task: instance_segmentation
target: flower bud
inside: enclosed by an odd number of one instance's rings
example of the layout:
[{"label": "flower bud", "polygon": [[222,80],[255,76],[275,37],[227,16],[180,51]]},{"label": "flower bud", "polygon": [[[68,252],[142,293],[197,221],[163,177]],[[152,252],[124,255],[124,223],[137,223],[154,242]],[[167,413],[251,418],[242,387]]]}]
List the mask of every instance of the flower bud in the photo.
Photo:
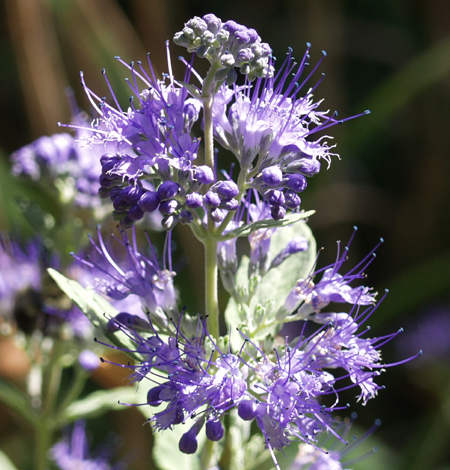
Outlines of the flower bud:
[{"label": "flower bud", "polygon": [[215,191],[210,190],[206,193],[205,198],[205,200],[208,206],[216,208],[221,204],[221,200],[219,196]]},{"label": "flower bud", "polygon": [[93,352],[89,350],[84,350],[79,354],[78,359],[78,361],[82,368],[87,371],[93,371],[98,368],[100,364],[100,360],[97,355]]},{"label": "flower bud", "polygon": [[284,192],[285,198],[285,203],[288,208],[292,209],[296,209],[300,206],[301,202],[301,198],[295,192],[288,190]]},{"label": "flower bud", "polygon": [[147,403],[151,406],[159,406],[162,402],[162,401],[159,397],[162,387],[163,386],[159,385],[150,389],[149,390],[147,394]]},{"label": "flower bud", "polygon": [[161,201],[165,200],[170,199],[175,196],[178,192],[179,188],[178,184],[172,181],[164,181],[158,188],[157,192],[159,197]]},{"label": "flower bud", "polygon": [[254,419],[256,415],[256,411],[257,407],[255,402],[252,400],[244,400],[239,403],[238,408],[238,415],[244,420],[249,421]]},{"label": "flower bud", "polygon": [[231,199],[239,194],[239,189],[235,182],[230,180],[226,181],[222,181],[218,182],[215,188],[215,189],[219,195],[223,198],[227,200]]},{"label": "flower bud", "polygon": [[157,192],[155,191],[146,191],[140,198],[138,204],[141,209],[145,212],[152,212],[158,208],[159,202],[159,197]]},{"label": "flower bud", "polygon": [[161,202],[159,206],[159,208],[160,212],[164,215],[171,215],[175,214],[179,206],[179,204],[176,200],[172,199],[173,200],[166,200]]},{"label": "flower bud", "polygon": [[286,184],[288,188],[289,188],[296,192],[301,192],[305,190],[307,186],[307,182],[306,177],[300,174],[289,174],[287,178]]},{"label": "flower bud", "polygon": [[272,206],[271,209],[271,214],[274,220],[279,220],[283,219],[286,215],[286,210],[284,207],[280,206]]},{"label": "flower bud", "polygon": [[262,171],[262,179],[264,183],[270,186],[278,186],[282,181],[283,175],[281,170],[278,166],[274,165],[266,168]]},{"label": "flower bud", "polygon": [[213,421],[215,420],[209,420],[206,424],[206,435],[209,440],[214,441],[218,441],[223,438],[224,433],[224,429],[222,424],[219,420]]},{"label": "flower bud", "polygon": [[193,192],[186,195],[186,206],[187,206],[191,208],[196,208],[201,207],[203,203],[203,199],[201,195],[199,193]]},{"label": "flower bud", "polygon": [[285,198],[283,193],[279,190],[268,190],[264,195],[265,200],[271,204],[271,205],[275,205],[280,206],[285,204]]},{"label": "flower bud", "polygon": [[213,221],[218,223],[222,222],[225,218],[227,214],[227,212],[226,210],[217,208],[218,209],[214,209],[211,213],[211,217],[213,220]]},{"label": "flower bud", "polygon": [[140,219],[143,217],[144,213],[140,207],[136,204],[134,206],[130,208],[127,214],[127,217],[133,221],[135,221]]},{"label": "flower bud", "polygon": [[205,165],[201,165],[201,166],[196,167],[194,172],[194,176],[197,181],[204,184],[209,184],[214,183],[215,179],[213,171],[209,166]]},{"label": "flower bud", "polygon": [[192,454],[196,452],[198,445],[197,439],[195,434],[190,431],[189,431],[185,433],[184,433],[181,438],[179,442],[179,450],[184,453],[188,454]]}]

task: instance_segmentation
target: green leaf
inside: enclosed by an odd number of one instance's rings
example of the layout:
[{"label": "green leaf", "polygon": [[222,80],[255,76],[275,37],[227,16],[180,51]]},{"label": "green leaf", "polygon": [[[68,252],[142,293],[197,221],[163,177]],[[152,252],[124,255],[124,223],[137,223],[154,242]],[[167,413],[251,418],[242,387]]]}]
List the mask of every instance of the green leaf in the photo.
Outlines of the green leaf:
[{"label": "green leaf", "polygon": [[79,419],[93,418],[111,410],[124,410],[128,408],[121,403],[139,403],[139,396],[135,386],[129,386],[127,387],[120,387],[108,390],[97,391],[92,393],[85,397],[73,402],[62,412],[58,418],[58,425],[62,426]]},{"label": "green leaf", "polygon": [[179,424],[170,429],[155,432],[153,435],[154,440],[153,453],[154,459],[158,466],[162,470],[202,470],[200,460],[201,448],[205,440],[204,429],[200,432],[198,437],[199,445],[199,449],[195,454],[189,455],[183,453],[179,450],[178,445],[180,439],[183,434],[188,431],[193,423],[187,423],[183,424]]},{"label": "green leaf", "polygon": [[298,280],[306,278],[313,268],[316,257],[316,243],[311,231],[305,222],[300,221],[287,227],[277,230],[272,237],[268,257],[269,266],[272,261],[287,245],[291,241],[295,238],[305,238],[308,243],[308,249],[304,251],[293,254],[280,265],[278,267],[270,269],[262,278],[252,299],[253,304],[259,304],[270,309],[271,312],[276,313],[283,305],[289,293],[295,286]]},{"label": "green leaf", "polygon": [[[82,286],[77,282],[67,278],[54,269],[49,268],[48,273],[55,281],[60,288],[70,299],[74,301],[91,322],[96,330],[108,338],[116,345],[121,348],[131,350],[135,349],[134,345],[130,338],[121,331],[117,331],[113,333],[109,332],[107,326],[109,319],[115,316],[118,312],[106,299],[98,294],[93,290]],[[129,353],[129,355],[134,356],[133,354]]]},{"label": "green leaf", "polygon": [[37,416],[31,406],[28,396],[21,390],[9,383],[0,378],[0,401],[19,414],[29,422],[33,423],[37,420]]},{"label": "green leaf", "polygon": [[4,452],[0,450],[0,469],[5,470],[17,470],[17,467],[13,464],[9,458]]},{"label": "green leaf", "polygon": [[239,348],[242,343],[242,339],[236,328],[242,329],[244,333],[255,339],[263,338],[274,334],[279,326],[284,322],[284,317],[290,313],[283,310],[283,306],[289,293],[295,286],[298,280],[306,277],[312,271],[316,258],[316,243],[311,231],[303,220],[299,220],[287,226],[277,229],[272,236],[268,257],[268,266],[293,238],[305,238],[308,242],[308,249],[292,255],[278,266],[269,270],[256,284],[254,289],[255,280],[248,277],[249,258],[245,255],[241,258],[235,279],[236,291],[230,299],[225,310],[225,319],[229,329],[230,342],[234,349]]},{"label": "green leaf", "polygon": [[247,237],[251,233],[257,230],[265,228],[279,228],[289,226],[301,220],[303,220],[309,217],[315,213],[314,209],[309,211],[304,211],[297,213],[292,213],[287,215],[284,219],[278,220],[270,219],[257,221],[250,224],[247,224],[228,232],[219,238],[221,241],[228,240],[233,238],[242,237]]}]

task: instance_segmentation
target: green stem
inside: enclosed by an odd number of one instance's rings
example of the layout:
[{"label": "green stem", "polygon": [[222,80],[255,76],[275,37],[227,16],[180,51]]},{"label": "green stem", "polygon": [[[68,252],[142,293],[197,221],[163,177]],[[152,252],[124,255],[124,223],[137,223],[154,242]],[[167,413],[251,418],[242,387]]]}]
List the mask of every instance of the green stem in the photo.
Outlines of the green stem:
[{"label": "green stem", "polygon": [[[210,336],[217,341],[219,337],[219,315],[218,292],[218,274],[217,251],[217,242],[212,235],[214,228],[214,224],[211,218],[208,221],[208,230],[203,239],[204,251],[205,291],[205,309],[207,316],[207,325]],[[214,98],[214,92],[216,67],[212,65],[204,81],[202,91],[204,119],[204,156],[205,164],[214,170],[214,147],[212,110]],[[214,443],[207,438],[201,454],[202,469],[207,470],[213,465],[214,454]]]},{"label": "green stem", "polygon": [[207,470],[212,466],[213,462],[212,462],[214,455],[214,444],[216,443],[208,439],[206,439],[205,443],[202,450],[201,458],[202,470]]},{"label": "green stem", "polygon": [[82,391],[85,385],[86,381],[88,377],[88,373],[80,366],[76,364],[75,376],[70,388],[58,409],[60,415],[73,401],[74,401],[78,398]]},{"label": "green stem", "polygon": [[208,316],[207,324],[210,335],[217,340],[219,337],[219,315],[218,292],[218,276],[217,253],[217,242],[211,238],[204,241],[205,253],[205,309]]},{"label": "green stem", "polygon": [[213,96],[205,96],[203,101],[204,105],[204,130],[205,160],[205,164],[212,168],[214,171],[214,151],[213,128],[212,110],[213,100]]},{"label": "green stem", "polygon": [[42,405],[42,415],[47,416],[51,414],[56,405],[56,401],[60,386],[62,369],[61,368],[60,360],[63,349],[62,345],[60,341],[55,341],[49,363],[44,374],[44,380],[42,384],[42,391],[41,395]]},{"label": "green stem", "polygon": [[215,84],[214,77],[218,67],[214,65],[212,65],[203,83],[202,95],[204,118],[204,153],[205,164],[209,166],[214,170],[214,151],[213,128],[212,110],[214,98],[214,90]]},{"label": "green stem", "polygon": [[39,423],[35,428],[35,470],[48,470],[48,454],[52,439],[52,432],[48,423],[46,419],[42,418]]},{"label": "green stem", "polygon": [[[214,240],[211,233],[207,233],[203,241],[204,246],[205,270],[205,312],[208,316],[208,320],[207,324],[210,335],[217,340],[219,337],[219,317],[218,294],[218,276],[217,253],[217,241]],[[213,127],[212,109],[214,100],[215,74],[218,68],[213,64],[208,72],[203,84],[202,96],[203,100],[204,122],[204,153],[205,163],[214,170],[214,150]],[[214,231],[214,224],[211,218],[208,222],[208,232]]]},{"label": "green stem", "polygon": [[56,340],[52,349],[50,359],[45,371],[41,391],[41,408],[40,413],[34,427],[35,437],[35,466],[36,470],[48,470],[48,454],[52,441],[53,428],[54,422],[53,418],[61,381],[61,374],[62,370],[60,361],[64,348],[62,341]]}]

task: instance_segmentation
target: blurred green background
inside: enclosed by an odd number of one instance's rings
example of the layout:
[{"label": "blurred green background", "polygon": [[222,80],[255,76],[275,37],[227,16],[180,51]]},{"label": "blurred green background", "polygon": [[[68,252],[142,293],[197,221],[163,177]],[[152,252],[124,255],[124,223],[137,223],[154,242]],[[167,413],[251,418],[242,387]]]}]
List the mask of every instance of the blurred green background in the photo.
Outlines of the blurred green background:
[{"label": "blurred green background", "polygon": [[[385,348],[385,360],[393,363],[423,347],[425,356],[411,364],[387,371],[382,380],[387,386],[378,399],[358,409],[358,426],[367,427],[378,417],[384,424],[371,439],[380,448],[378,454],[360,463],[358,468],[421,469],[450,469],[450,210],[450,163],[448,146],[450,89],[450,2],[443,0],[352,0],[268,0],[231,2],[196,0],[4,0],[0,5],[2,28],[0,34],[0,99],[2,114],[0,137],[0,230],[32,235],[35,229],[22,213],[15,196],[29,192],[30,197],[41,197],[47,211],[57,215],[58,208],[48,195],[36,194],[36,187],[16,182],[9,174],[9,153],[40,136],[58,132],[57,121],[70,122],[70,111],[65,90],[71,86],[82,109],[90,110],[79,84],[79,70],[83,70],[90,86],[102,96],[107,90],[100,71],[104,65],[121,99],[127,100],[121,67],[111,59],[118,54],[125,59],[142,58],[148,50],[158,70],[165,71],[164,41],[178,31],[189,17],[209,12],[254,27],[280,58],[291,45],[300,57],[306,41],[312,42],[313,60],[325,48],[329,54],[320,70],[328,75],[316,94],[326,98],[325,106],[348,116],[370,107],[372,114],[333,130],[343,160],[333,162],[330,170],[316,177],[303,198],[303,207],[318,211],[310,221],[320,246],[328,247],[321,258],[322,262],[333,260],[336,239],[346,239],[355,223],[360,229],[351,254],[355,260],[367,253],[381,235],[386,241],[368,275],[378,291],[388,287],[391,293],[371,321],[374,335],[405,327],[404,338]],[[106,429],[114,429],[120,436],[120,453],[131,452],[132,468],[149,468],[152,434],[139,415],[128,410],[91,423],[93,437],[100,442]],[[0,447],[18,455],[28,439],[17,417],[0,408]],[[183,262],[186,304],[200,309],[201,280],[193,254]],[[179,252],[197,253],[195,243],[181,229],[177,234]],[[6,345],[2,344],[0,354],[12,369],[19,368]],[[92,388],[112,385],[103,377],[92,383]],[[174,58],[184,52],[173,46]]]}]

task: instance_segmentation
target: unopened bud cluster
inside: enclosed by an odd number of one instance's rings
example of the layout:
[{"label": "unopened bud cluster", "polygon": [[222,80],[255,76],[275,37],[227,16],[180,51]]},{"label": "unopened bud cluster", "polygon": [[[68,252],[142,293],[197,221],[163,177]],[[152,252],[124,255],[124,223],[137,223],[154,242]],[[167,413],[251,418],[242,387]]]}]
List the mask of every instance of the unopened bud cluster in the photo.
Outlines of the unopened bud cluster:
[{"label": "unopened bud cluster", "polygon": [[194,17],[187,22],[182,30],[174,35],[174,42],[178,45],[184,47],[190,52],[195,52],[199,57],[206,58],[211,63],[228,72],[223,74],[229,81],[235,78],[234,68],[238,68],[250,81],[258,77],[262,78],[273,75],[273,67],[271,63],[271,47],[266,43],[261,42],[261,38],[255,30],[239,24],[232,20],[223,22],[213,14],[208,14],[201,17]]}]

